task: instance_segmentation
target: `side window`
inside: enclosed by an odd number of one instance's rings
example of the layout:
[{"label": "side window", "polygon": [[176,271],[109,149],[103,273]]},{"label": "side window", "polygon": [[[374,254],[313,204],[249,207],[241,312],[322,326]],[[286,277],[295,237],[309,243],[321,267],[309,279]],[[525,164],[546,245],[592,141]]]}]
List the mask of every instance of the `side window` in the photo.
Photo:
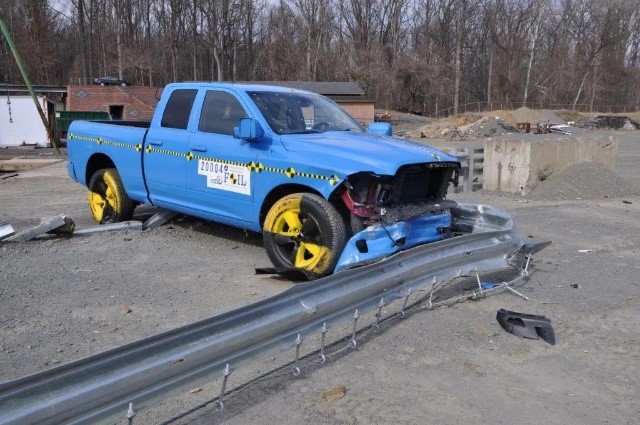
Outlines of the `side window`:
[{"label": "side window", "polygon": [[172,92],[166,106],[162,117],[161,124],[162,127],[181,129],[186,129],[191,111],[197,92],[195,89],[179,89]]},{"label": "side window", "polygon": [[238,127],[238,121],[242,118],[246,118],[247,114],[236,98],[229,93],[217,91],[208,91],[205,97],[201,114],[199,125],[199,130],[203,132],[222,134],[234,136],[234,127]]}]

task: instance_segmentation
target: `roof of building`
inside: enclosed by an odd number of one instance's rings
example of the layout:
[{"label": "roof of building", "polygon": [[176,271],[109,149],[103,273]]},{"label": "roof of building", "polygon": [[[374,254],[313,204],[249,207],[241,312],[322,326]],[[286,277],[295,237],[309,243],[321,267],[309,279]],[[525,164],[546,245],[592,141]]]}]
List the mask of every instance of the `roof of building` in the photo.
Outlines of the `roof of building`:
[{"label": "roof of building", "polygon": [[[35,93],[66,93],[67,89],[67,86],[36,85],[31,85]],[[28,93],[28,87],[25,85],[0,83],[0,92],[5,92],[24,93]]]}]

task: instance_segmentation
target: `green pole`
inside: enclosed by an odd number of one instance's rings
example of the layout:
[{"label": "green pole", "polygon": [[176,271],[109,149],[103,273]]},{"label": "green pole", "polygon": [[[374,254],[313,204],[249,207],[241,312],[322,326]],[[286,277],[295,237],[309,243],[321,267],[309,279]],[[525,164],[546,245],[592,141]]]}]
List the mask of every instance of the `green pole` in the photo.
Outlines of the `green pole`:
[{"label": "green pole", "polygon": [[45,116],[44,112],[41,107],[34,91],[24,65],[7,28],[3,20],[0,18],[0,28],[13,54],[14,58],[26,85],[38,111],[44,126],[45,126],[50,143],[57,155],[61,155],[57,143]]}]

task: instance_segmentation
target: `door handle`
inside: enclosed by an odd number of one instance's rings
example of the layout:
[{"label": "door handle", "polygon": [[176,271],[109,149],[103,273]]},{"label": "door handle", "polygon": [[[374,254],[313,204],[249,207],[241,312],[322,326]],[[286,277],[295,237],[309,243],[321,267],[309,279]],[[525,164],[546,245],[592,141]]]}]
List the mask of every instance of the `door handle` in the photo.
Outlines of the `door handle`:
[{"label": "door handle", "polygon": [[149,144],[156,146],[162,146],[163,144],[163,142],[161,141],[149,141]]},{"label": "door handle", "polygon": [[190,145],[190,149],[194,151],[202,152],[206,152],[208,150],[206,146],[202,145]]}]

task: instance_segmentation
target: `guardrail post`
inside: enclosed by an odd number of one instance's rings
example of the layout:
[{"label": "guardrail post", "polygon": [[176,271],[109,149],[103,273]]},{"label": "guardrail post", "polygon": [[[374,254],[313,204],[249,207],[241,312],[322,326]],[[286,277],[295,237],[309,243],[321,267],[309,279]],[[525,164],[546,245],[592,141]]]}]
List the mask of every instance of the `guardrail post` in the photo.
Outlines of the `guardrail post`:
[{"label": "guardrail post", "polygon": [[372,325],[372,330],[376,333],[379,329],[380,320],[381,320],[382,309],[384,306],[384,297],[383,297],[378,304],[378,309],[376,315],[375,314],[376,319],[376,323]]},{"label": "guardrail post", "polygon": [[472,191],[472,183],[471,185],[472,175],[471,158],[473,154],[473,150],[465,148],[464,153],[467,159],[467,167],[463,169],[463,174],[464,182],[463,191],[467,192]]},{"label": "guardrail post", "polygon": [[230,365],[227,363],[224,370],[224,376],[222,385],[221,389],[216,408],[217,411],[222,412],[224,409],[224,397],[228,380],[229,375],[231,374]]},{"label": "guardrail post", "polygon": [[409,298],[412,293],[412,289],[410,288],[408,288],[406,293],[402,307],[400,313],[400,317],[403,318],[405,317],[405,312],[408,302]]},{"label": "guardrail post", "polygon": [[474,150],[472,147],[469,151],[468,164],[469,171],[468,190],[473,193],[473,182],[475,171],[475,160],[474,156],[475,156]]},{"label": "guardrail post", "polygon": [[301,374],[301,370],[299,367],[299,361],[300,347],[302,343],[302,339],[300,335],[301,334],[298,334],[296,340],[295,339],[296,349],[295,358],[293,370],[293,375],[297,377]]},{"label": "guardrail post", "polygon": [[357,323],[359,316],[358,308],[357,310],[356,308],[353,318],[353,326],[351,344],[355,349],[357,346],[356,338],[357,328]]},{"label": "guardrail post", "polygon": [[133,407],[133,403],[131,402],[130,401],[128,409],[127,414],[128,425],[133,425],[133,422],[136,415],[135,411]]},{"label": "guardrail post", "polygon": [[325,342],[326,334],[328,330],[327,327],[326,322],[323,322],[323,324],[321,330],[321,336],[320,351],[319,356],[321,364],[326,362],[326,357],[324,352],[325,348]]}]

